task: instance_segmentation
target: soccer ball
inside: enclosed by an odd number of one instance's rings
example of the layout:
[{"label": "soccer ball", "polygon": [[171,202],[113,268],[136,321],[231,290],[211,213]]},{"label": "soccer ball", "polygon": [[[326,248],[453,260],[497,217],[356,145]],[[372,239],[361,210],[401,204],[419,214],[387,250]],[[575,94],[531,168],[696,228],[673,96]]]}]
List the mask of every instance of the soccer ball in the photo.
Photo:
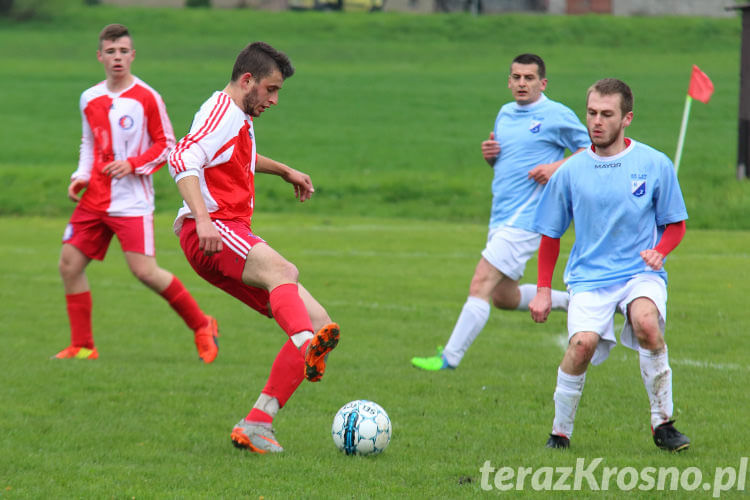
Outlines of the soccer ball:
[{"label": "soccer ball", "polygon": [[374,402],[366,400],[355,400],[344,405],[335,415],[332,426],[332,438],[337,447],[348,455],[373,455],[381,453],[389,444],[391,436],[391,422],[386,412],[381,406]]}]

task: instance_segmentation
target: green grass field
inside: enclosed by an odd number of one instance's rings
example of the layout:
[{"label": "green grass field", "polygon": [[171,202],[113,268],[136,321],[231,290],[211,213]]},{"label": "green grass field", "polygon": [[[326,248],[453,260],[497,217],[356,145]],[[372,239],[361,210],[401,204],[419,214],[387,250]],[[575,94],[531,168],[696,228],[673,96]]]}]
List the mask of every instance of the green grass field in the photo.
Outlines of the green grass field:
[{"label": "green grass field", "polygon": [[[0,94],[3,102],[0,167],[0,305],[5,333],[0,358],[0,498],[446,498],[506,494],[539,498],[712,498],[718,468],[739,467],[750,446],[746,431],[750,310],[745,305],[750,266],[749,184],[735,181],[739,21],[734,19],[501,16],[478,18],[458,15],[422,16],[96,8],[64,8],[52,18],[16,23],[0,18]],[[545,325],[534,324],[526,313],[496,311],[456,372],[424,373],[411,368],[410,357],[429,354],[447,339],[468,291],[469,280],[486,237],[490,174],[478,152],[500,105],[509,99],[505,83],[508,60],[521,51],[539,51],[548,62],[550,97],[566,102],[582,117],[585,88],[603,75],[628,80],[636,94],[636,118],[629,134],[673,155],[691,66],[697,63],[713,80],[717,91],[709,104],[694,103],[680,177],[690,216],[686,238],[669,260],[669,314],[667,331],[679,428],[691,437],[694,446],[680,456],[659,452],[650,440],[647,398],[634,352],[618,346],[604,365],[590,369],[570,451],[559,454],[543,448],[553,415],[552,392],[566,334],[565,315],[555,313]],[[80,126],[77,101],[81,91],[102,77],[94,52],[96,32],[111,21],[130,25],[139,52],[133,70],[163,94],[178,136],[186,132],[195,109],[212,90],[223,87],[236,52],[250,40],[265,39],[289,52],[299,72],[284,87],[281,103],[255,125],[263,152],[311,174],[317,187],[314,199],[300,206],[279,179],[259,177],[254,230],[299,267],[302,281],[342,326],[342,338],[321,384],[303,384],[274,423],[285,454],[260,457],[234,449],[228,439],[232,427],[252,406],[285,335],[277,326],[202,281],[188,266],[170,229],[179,197],[166,171],[157,173],[157,251],[160,264],[178,275],[206,310],[220,319],[221,351],[213,365],[198,363],[190,332],[164,302],[130,276],[116,242],[105,261],[88,268],[94,301],[94,330],[101,358],[95,362],[58,362],[47,359],[67,344],[69,333],[57,263],[62,232],[72,207],[64,198],[69,174],[75,169]],[[702,472],[702,482],[663,492],[618,487],[612,478],[607,491],[534,491],[528,479],[520,491],[499,492],[491,475],[485,492],[480,468],[559,468],[603,458],[595,477],[600,484],[603,468],[671,467]],[[336,410],[351,399],[374,399],[390,413],[394,438],[383,455],[369,459],[343,456],[333,445],[329,429]],[[554,283],[560,288],[564,256],[573,240],[567,235]],[[720,497],[748,496],[736,485]],[[535,281],[536,260],[529,263],[525,280]]]},{"label": "green grass field", "polygon": [[[276,419],[277,435],[287,450],[282,456],[256,456],[236,450],[229,441],[230,428],[249,410],[264,383],[271,360],[285,338],[279,327],[202,282],[188,267],[168,229],[171,217],[157,218],[159,262],[180,276],[206,310],[219,317],[222,337],[219,357],[211,366],[198,363],[190,333],[168,306],[130,276],[116,244],[106,262],[89,267],[94,299],[94,327],[100,358],[95,362],[59,362],[46,359],[67,343],[68,335],[61,285],[56,274],[57,244],[64,218],[4,218],[0,258],[5,332],[0,399],[0,494],[8,498],[165,498],[200,497],[329,498],[372,497],[452,498],[482,493],[479,469],[488,459],[495,467],[574,467],[577,458],[603,458],[607,467],[698,467],[709,481],[716,467],[736,466],[748,452],[748,440],[742,428],[749,406],[743,392],[748,380],[746,326],[750,321],[743,294],[750,269],[746,232],[692,230],[670,260],[670,306],[667,336],[674,375],[675,404],[682,429],[694,440],[692,449],[677,456],[660,452],[650,440],[647,399],[640,378],[636,353],[618,346],[605,364],[590,369],[570,452],[559,454],[543,448],[553,414],[552,394],[565,333],[565,315],[555,314],[547,324],[535,325],[526,313],[493,311],[488,325],[455,373],[421,373],[409,365],[410,356],[427,354],[446,339],[464,300],[469,278],[485,236],[484,225],[325,216],[258,215],[255,230],[300,267],[302,280],[342,326],[342,338],[321,384],[304,384]],[[393,422],[393,440],[383,455],[371,459],[344,456],[335,449],[329,433],[333,415],[347,400],[369,398],[385,406]],[[575,497],[601,497],[586,488]],[[683,498],[688,492],[679,490],[666,495]],[[534,279],[535,263],[530,263],[528,279]],[[633,491],[647,499],[656,493]],[[534,495],[529,486],[518,494]]]},{"label": "green grass field", "polygon": [[[0,184],[8,195],[0,198],[0,215],[67,215],[70,209],[65,194],[66,182],[76,165],[80,136],[79,93],[102,78],[102,68],[95,58],[96,36],[103,25],[117,21],[131,26],[138,54],[132,70],[161,92],[178,136],[185,135],[196,109],[213,91],[224,87],[237,52],[251,40],[264,39],[288,52],[298,71],[285,85],[279,106],[265,113],[256,125],[261,152],[311,174],[318,188],[315,203],[302,209],[286,202],[287,188],[278,184],[258,186],[263,210],[306,213],[404,217],[486,223],[491,173],[481,158],[479,144],[490,132],[499,107],[510,99],[506,77],[510,60],[520,52],[539,52],[548,63],[548,96],[566,103],[582,118],[586,88],[605,75],[625,79],[635,91],[635,119],[628,134],[674,156],[692,64],[698,64],[713,80],[716,90],[709,104],[693,103],[680,174],[693,228],[750,229],[747,213],[750,183],[735,181],[737,137],[740,25],[738,19],[578,17],[508,15],[480,17],[457,15],[427,16],[171,9],[119,9],[102,7],[63,10],[53,19],[16,23],[0,19],[0,93],[3,97],[3,131],[0,135]],[[168,174],[156,175],[157,209],[172,213],[179,197]]]}]

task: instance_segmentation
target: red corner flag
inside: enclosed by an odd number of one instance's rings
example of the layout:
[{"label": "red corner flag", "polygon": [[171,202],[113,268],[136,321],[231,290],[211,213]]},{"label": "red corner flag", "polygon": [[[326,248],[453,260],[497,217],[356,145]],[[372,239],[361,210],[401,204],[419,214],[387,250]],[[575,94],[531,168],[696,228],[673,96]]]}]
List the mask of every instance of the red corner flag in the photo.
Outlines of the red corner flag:
[{"label": "red corner flag", "polygon": [[688,94],[685,99],[685,104],[681,128],[679,133],[677,151],[675,157],[674,166],[676,173],[679,169],[685,134],[691,106],[692,100],[696,99],[704,103],[708,103],[714,91],[714,87],[709,77],[695,65],[693,65],[691,78],[688,90]]},{"label": "red corner flag", "polygon": [[714,91],[714,87],[709,77],[695,65],[693,65],[691,78],[688,91],[689,96],[704,103],[708,103]]}]

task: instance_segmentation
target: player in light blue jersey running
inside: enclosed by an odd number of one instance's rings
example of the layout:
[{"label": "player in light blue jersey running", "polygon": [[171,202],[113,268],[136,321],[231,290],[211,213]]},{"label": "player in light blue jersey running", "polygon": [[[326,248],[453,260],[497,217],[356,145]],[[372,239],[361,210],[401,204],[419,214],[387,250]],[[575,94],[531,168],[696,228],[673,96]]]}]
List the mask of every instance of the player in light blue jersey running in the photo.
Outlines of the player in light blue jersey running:
[{"label": "player in light blue jersey running", "polygon": [[539,253],[538,291],[529,306],[533,320],[544,323],[551,309],[551,279],[559,252],[560,238],[575,220],[575,242],[571,251],[564,278],[571,295],[568,312],[569,344],[559,367],[555,394],[555,416],[547,448],[568,448],[577,407],[581,397],[588,364],[602,364],[616,342],[613,317],[618,310],[626,317],[620,338],[623,344],[639,352],[641,374],[650,402],[652,435],[656,446],[671,451],[681,451],[689,446],[690,440],[673,427],[672,375],[664,336],[667,294],[667,275],[663,268],[664,259],[680,242],[685,232],[686,208],[672,163],[664,154],[646,145],[625,137],[624,131],[633,119],[633,99],[631,89],[621,80],[603,79],[589,88],[587,98],[587,124],[592,146],[565,163],[550,179],[538,205],[533,228],[543,235]]},{"label": "player in light blue jersey running", "polygon": [[[575,114],[567,107],[546,97],[543,93],[547,85],[544,62],[538,55],[522,54],[512,60],[508,82],[514,101],[504,105],[498,113],[493,131],[482,145],[483,158],[495,169],[492,187],[493,197],[487,244],[477,265],[471,283],[469,293],[446,347],[435,356],[412,358],[412,365],[425,370],[438,370],[457,367],[465,353],[488,321],[492,302],[498,308],[509,310],[526,310],[537,289],[533,284],[518,285],[526,264],[539,247],[540,235],[532,230],[533,214],[546,182],[564,160],[565,150],[576,152],[586,147],[590,142],[585,128]],[[552,294],[553,309],[567,310],[568,293],[554,290]]]}]

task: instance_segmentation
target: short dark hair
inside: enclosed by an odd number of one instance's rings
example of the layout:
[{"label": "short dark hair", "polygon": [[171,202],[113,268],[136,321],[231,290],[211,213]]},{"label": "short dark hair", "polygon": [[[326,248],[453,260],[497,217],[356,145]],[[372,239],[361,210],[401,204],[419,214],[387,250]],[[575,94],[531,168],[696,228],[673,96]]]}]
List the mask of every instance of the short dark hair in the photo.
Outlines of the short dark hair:
[{"label": "short dark hair", "polygon": [[121,24],[109,24],[102,29],[99,35],[99,48],[101,48],[102,42],[105,40],[110,41],[114,41],[125,36],[130,37],[129,31],[127,27]]},{"label": "short dark hair", "polygon": [[524,53],[519,55],[514,58],[511,64],[511,68],[513,63],[524,64],[536,64],[538,68],[537,72],[540,79],[546,78],[546,71],[545,64],[542,58],[535,54],[528,53]]},{"label": "short dark hair", "polygon": [[243,73],[251,73],[256,81],[260,81],[263,78],[269,75],[277,68],[280,72],[283,79],[287,79],[293,75],[295,71],[287,55],[264,42],[257,41],[252,43],[247,46],[238,54],[232,71],[231,80],[236,82]]},{"label": "short dark hair", "polygon": [[586,98],[586,102],[588,103],[589,95],[594,91],[602,95],[612,95],[619,94],[621,98],[620,106],[623,116],[633,110],[633,95],[629,86],[624,82],[618,79],[612,78],[607,78],[599,80],[589,87]]}]

